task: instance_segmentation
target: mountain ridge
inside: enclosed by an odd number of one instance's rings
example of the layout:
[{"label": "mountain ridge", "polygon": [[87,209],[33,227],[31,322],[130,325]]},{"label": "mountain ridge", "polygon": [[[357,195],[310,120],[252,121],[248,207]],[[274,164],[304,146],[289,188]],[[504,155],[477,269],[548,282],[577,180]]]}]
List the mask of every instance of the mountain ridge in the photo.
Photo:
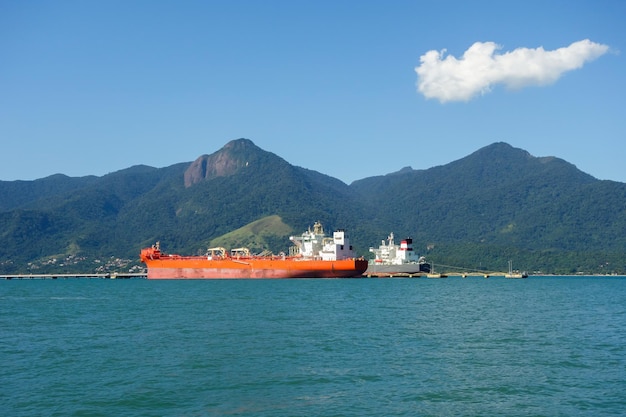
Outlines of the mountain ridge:
[{"label": "mountain ridge", "polygon": [[[72,256],[88,258],[128,257],[136,265],[138,249],[159,240],[174,252],[195,253],[225,235],[262,219],[278,216],[280,222],[293,230],[304,230],[315,221],[322,221],[327,229],[348,228],[359,253],[367,256],[367,248],[392,232],[413,237],[421,252],[441,263],[506,263],[505,259],[515,255],[516,264],[526,263],[529,270],[577,272],[597,268],[602,257],[615,270],[626,270],[623,259],[625,242],[621,232],[626,226],[626,184],[598,180],[558,157],[537,157],[503,142],[493,143],[449,164],[418,170],[407,167],[385,175],[364,178],[348,184],[319,172],[292,165],[279,156],[258,147],[250,139],[236,139],[213,153],[163,168],[139,165],[98,177],[91,176],[74,178],[59,175],[31,181],[0,182],[0,236],[5,244],[0,250],[0,271],[23,270],[30,264],[40,268],[53,257]],[[241,239],[270,245],[274,251],[286,250],[286,236],[282,232],[257,239],[250,237]],[[579,262],[584,255],[599,258]]]}]

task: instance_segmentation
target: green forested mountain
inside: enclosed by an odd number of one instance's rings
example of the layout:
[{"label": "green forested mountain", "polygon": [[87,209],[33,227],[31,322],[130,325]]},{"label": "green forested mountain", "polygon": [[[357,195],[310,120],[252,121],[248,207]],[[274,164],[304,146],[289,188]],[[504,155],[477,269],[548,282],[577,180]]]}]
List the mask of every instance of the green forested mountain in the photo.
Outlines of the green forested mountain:
[{"label": "green forested mountain", "polygon": [[137,166],[100,177],[70,178],[61,174],[34,181],[0,182],[0,273],[31,272],[92,271],[103,268],[125,270],[138,263],[138,250],[158,240],[168,252],[201,253],[214,242],[248,245],[256,252],[269,247],[274,253],[287,250],[289,233],[300,233],[319,219],[328,231],[338,228],[347,228],[359,253],[367,257],[368,247],[377,245],[391,232],[414,239],[416,249],[440,265],[453,265],[476,269],[503,270],[511,258],[519,268],[550,273],[626,272],[626,184],[595,179],[559,158],[538,158],[504,143],[495,143],[457,161],[425,170],[406,168],[388,175],[362,179],[349,185],[323,174],[292,165],[276,155],[260,149],[247,139],[231,141],[214,154],[201,156],[191,163],[181,163],[165,168]]},{"label": "green forested mountain", "polygon": [[626,270],[626,237],[623,232],[626,225],[626,184],[609,181],[600,181],[580,171],[574,166],[558,158],[538,158],[504,143],[495,143],[459,160],[446,165],[420,171],[405,169],[397,173],[356,181],[351,187],[375,204],[392,203],[387,209],[393,230],[408,230],[416,241],[426,243],[431,249],[431,257],[445,264],[492,268],[498,265],[506,265],[506,258],[514,259],[517,264],[534,271],[565,273],[619,271]]}]

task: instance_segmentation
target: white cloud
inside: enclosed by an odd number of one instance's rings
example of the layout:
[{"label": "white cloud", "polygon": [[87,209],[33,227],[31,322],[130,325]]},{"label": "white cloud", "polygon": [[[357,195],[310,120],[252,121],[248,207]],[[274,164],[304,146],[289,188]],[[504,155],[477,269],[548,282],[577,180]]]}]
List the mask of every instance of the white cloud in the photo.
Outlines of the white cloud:
[{"label": "white cloud", "polygon": [[495,53],[502,47],[492,42],[476,42],[458,59],[453,56],[445,56],[446,50],[439,51],[431,50],[420,57],[421,64],[415,70],[418,76],[417,89],[428,99],[435,98],[441,102],[454,101],[467,101],[479,94],[484,94],[490,91],[493,86],[501,84],[509,88],[520,88],[533,85],[545,85],[555,82],[565,72],[582,67],[584,63],[591,61],[608,52],[609,47],[586,39],[552,51],[546,51],[541,47],[533,49],[521,48],[502,54]]}]

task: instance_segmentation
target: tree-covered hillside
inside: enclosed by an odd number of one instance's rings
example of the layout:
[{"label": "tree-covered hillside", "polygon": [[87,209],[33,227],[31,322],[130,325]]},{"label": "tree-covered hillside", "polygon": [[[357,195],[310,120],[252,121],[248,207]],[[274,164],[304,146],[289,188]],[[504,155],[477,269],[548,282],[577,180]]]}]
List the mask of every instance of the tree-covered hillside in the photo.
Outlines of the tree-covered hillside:
[{"label": "tree-covered hillside", "polygon": [[441,257],[440,262],[455,265],[470,265],[499,264],[504,269],[507,257],[513,257],[528,269],[549,272],[596,271],[606,257],[616,269],[625,268],[626,239],[622,232],[626,222],[626,184],[597,180],[559,158],[534,158],[524,151],[503,143],[496,143],[478,151],[467,157],[447,165],[420,171],[406,170],[384,176],[365,179],[353,183],[352,187],[374,205],[392,205],[391,227],[395,230],[406,230],[422,244],[431,248],[431,257]]},{"label": "tree-covered hillside", "polygon": [[[365,255],[392,231],[399,237],[412,236],[417,250],[438,264],[490,270],[503,270],[511,258],[520,269],[555,273],[626,272],[626,184],[597,180],[563,160],[554,157],[538,158],[504,143],[495,143],[449,164],[425,170],[404,169],[387,175],[362,179],[349,185],[320,173],[292,165],[275,154],[264,151],[245,138],[230,142],[213,154],[200,156],[196,161],[163,168],[136,166],[100,177],[72,178],[58,175],[35,181],[0,182],[0,239],[0,273],[29,272],[91,272],[98,268],[130,268],[138,263],[138,251],[158,240],[170,252],[199,253],[226,235],[226,242],[257,242],[275,252],[285,251],[289,246],[287,229],[298,233],[320,220],[328,232],[340,227],[348,230],[359,254]],[[254,236],[255,223],[263,219],[263,236]]]}]

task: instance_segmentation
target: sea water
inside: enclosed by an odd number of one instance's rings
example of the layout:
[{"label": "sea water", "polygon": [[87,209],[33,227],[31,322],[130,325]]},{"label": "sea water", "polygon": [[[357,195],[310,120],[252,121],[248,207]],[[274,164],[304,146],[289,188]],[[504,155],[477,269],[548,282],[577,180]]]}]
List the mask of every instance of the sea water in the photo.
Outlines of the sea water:
[{"label": "sea water", "polygon": [[0,281],[0,416],[560,416],[626,416],[626,278],[594,277],[531,277],[522,281],[501,278],[395,279],[322,279],[167,281],[83,279]]}]

